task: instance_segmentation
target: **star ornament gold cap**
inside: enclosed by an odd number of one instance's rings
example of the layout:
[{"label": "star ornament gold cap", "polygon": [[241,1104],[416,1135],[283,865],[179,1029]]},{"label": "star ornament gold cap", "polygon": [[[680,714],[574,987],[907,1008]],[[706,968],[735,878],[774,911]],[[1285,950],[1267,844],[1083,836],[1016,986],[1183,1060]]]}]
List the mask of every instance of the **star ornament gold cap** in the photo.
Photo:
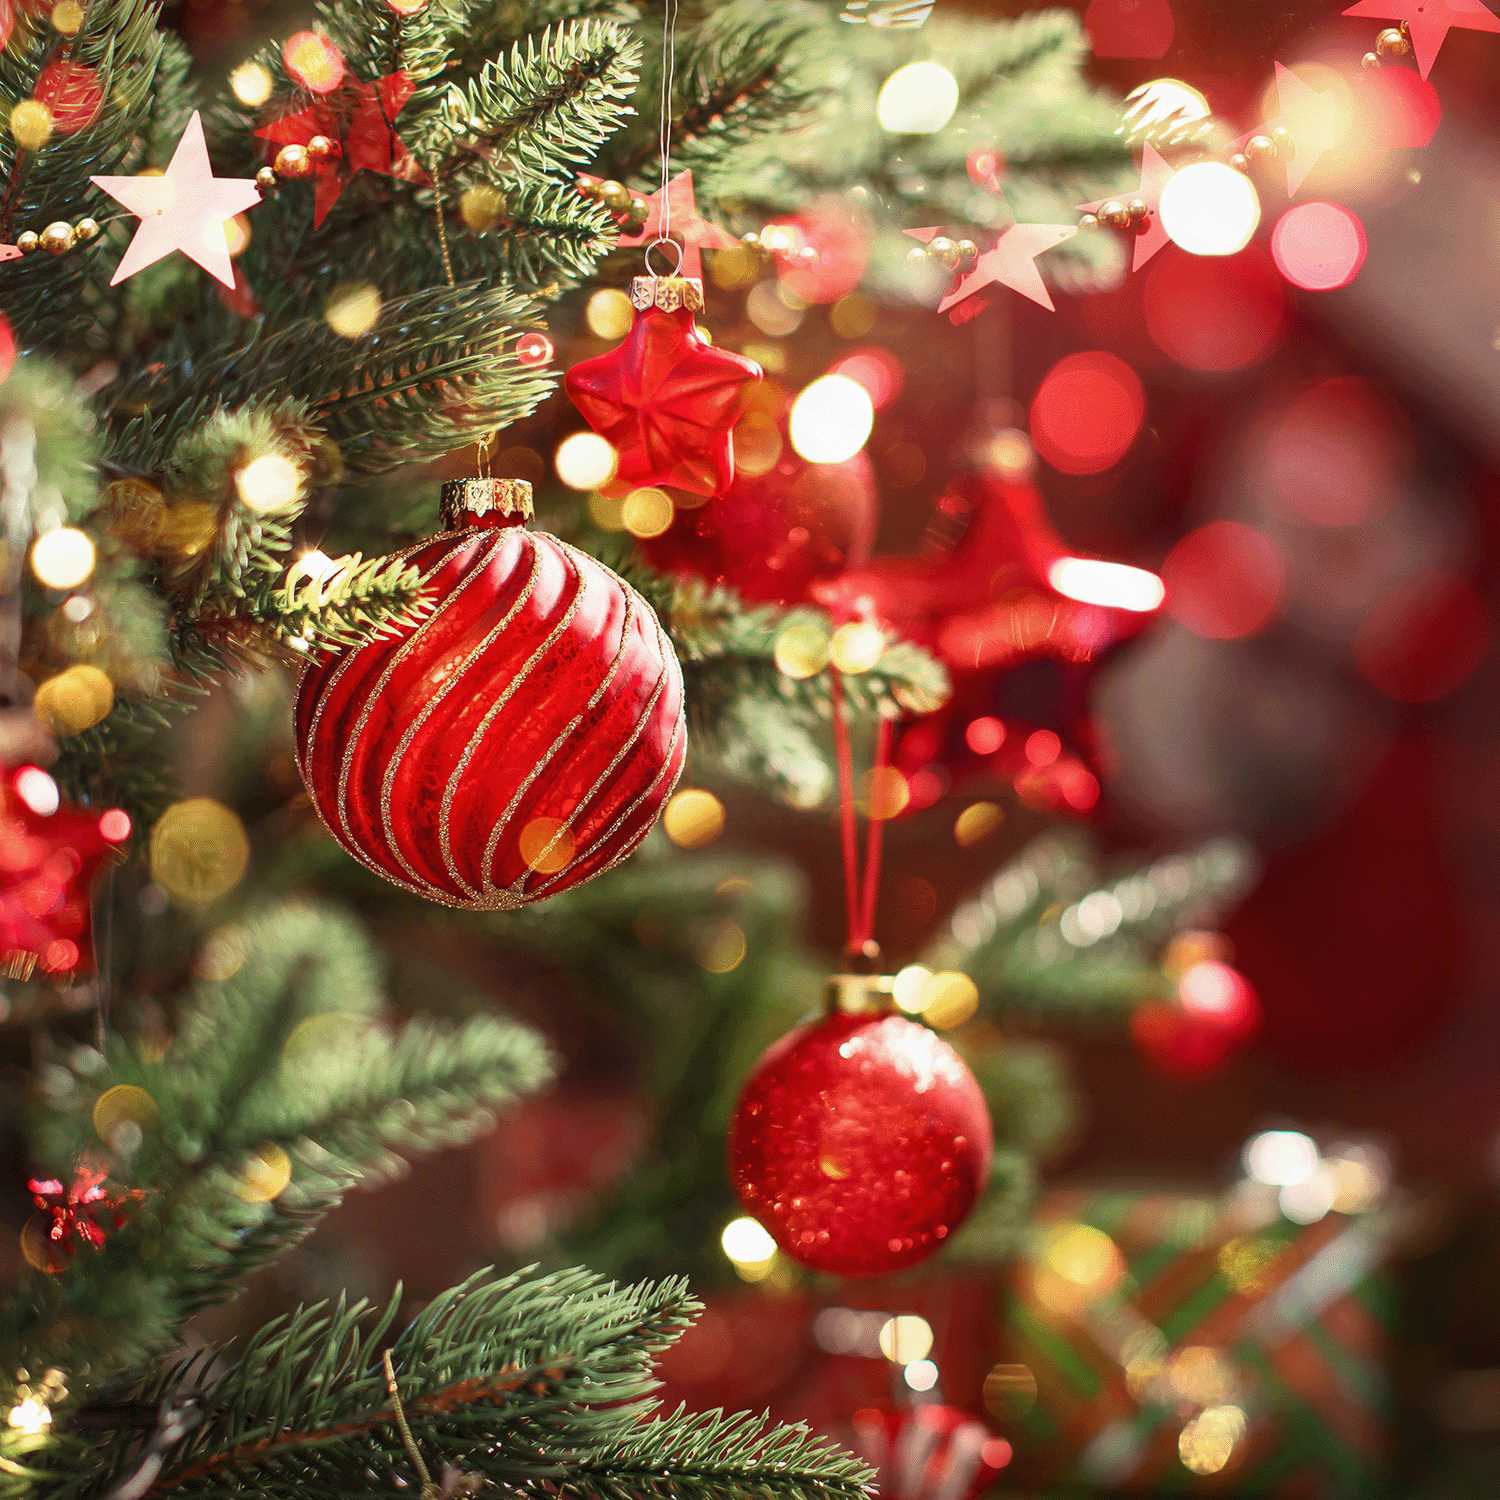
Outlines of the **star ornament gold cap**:
[{"label": "star ornament gold cap", "polygon": [[669,311],[685,308],[696,313],[705,309],[703,281],[693,277],[647,275],[632,278],[630,298],[635,309],[642,310],[654,307]]},{"label": "star ornament gold cap", "polygon": [[441,513],[446,529],[453,530],[472,525],[486,517],[514,518],[523,522],[531,519],[534,513],[532,485],[524,480],[495,478],[467,478],[445,482],[441,492]]}]

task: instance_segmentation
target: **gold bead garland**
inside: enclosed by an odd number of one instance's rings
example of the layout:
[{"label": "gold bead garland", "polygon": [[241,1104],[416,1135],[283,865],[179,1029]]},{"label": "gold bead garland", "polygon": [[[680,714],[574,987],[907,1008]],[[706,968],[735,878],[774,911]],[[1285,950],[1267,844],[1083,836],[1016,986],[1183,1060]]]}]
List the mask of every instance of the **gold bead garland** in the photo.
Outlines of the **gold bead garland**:
[{"label": "gold bead garland", "polygon": [[53,255],[60,255],[80,244],[92,241],[100,232],[100,224],[91,217],[86,217],[73,224],[63,221],[49,223],[40,233],[28,229],[17,236],[16,247],[24,257],[43,249]]}]

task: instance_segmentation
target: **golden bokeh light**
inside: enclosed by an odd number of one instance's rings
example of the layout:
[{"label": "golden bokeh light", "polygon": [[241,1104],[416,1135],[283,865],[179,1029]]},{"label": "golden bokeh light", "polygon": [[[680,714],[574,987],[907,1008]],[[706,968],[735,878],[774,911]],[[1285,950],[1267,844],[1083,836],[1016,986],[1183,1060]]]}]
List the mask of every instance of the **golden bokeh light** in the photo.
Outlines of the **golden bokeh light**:
[{"label": "golden bokeh light", "polygon": [[477,232],[483,233],[494,227],[504,217],[505,205],[504,195],[496,188],[489,184],[477,184],[465,190],[459,200],[460,213],[467,227]]},{"label": "golden bokeh light", "polygon": [[20,102],[13,107],[9,119],[10,131],[18,146],[26,150],[40,150],[50,140],[54,127],[54,116],[49,106],[39,100],[29,99]]},{"label": "golden bokeh light", "polygon": [[52,8],[50,18],[53,28],[62,36],[72,38],[79,32],[84,20],[84,6],[77,0],[59,0]]},{"label": "golden bokeh light", "polygon": [[712,920],[702,925],[694,937],[693,954],[695,962],[707,972],[715,974],[729,973],[743,961],[747,950],[746,936],[742,928],[731,920],[722,918]]},{"label": "golden bokeh light", "polygon": [[31,553],[32,572],[45,587],[61,590],[76,588],[91,576],[96,562],[95,548],[87,534],[75,527],[59,527],[40,536],[34,544]]},{"label": "golden bokeh light", "polygon": [[538,873],[553,874],[566,868],[573,858],[575,844],[573,836],[562,820],[544,817],[530,819],[522,830],[518,843],[520,854],[529,867]]},{"label": "golden bokeh light", "polygon": [[1226,1405],[1209,1407],[1186,1424],[1179,1435],[1178,1450],[1183,1465],[1193,1473],[1202,1476],[1217,1474],[1227,1467],[1246,1436],[1248,1425],[1245,1413],[1238,1407]]},{"label": "golden bokeh light", "polygon": [[279,1196],[290,1184],[292,1173],[291,1159],[285,1150],[274,1142],[266,1141],[256,1147],[246,1159],[234,1181],[234,1192],[244,1201],[254,1203],[270,1202]]},{"label": "golden bokeh light", "polygon": [[184,557],[196,556],[208,547],[218,533],[218,519],[214,508],[205,502],[188,500],[178,503],[166,509],[161,518],[159,539],[163,549]]},{"label": "golden bokeh light", "polygon": [[960,847],[967,848],[975,846],[993,834],[1004,822],[1004,813],[998,804],[988,801],[980,801],[970,805],[959,814],[954,823],[954,838]]},{"label": "golden bokeh light", "polygon": [[11,1408],[8,1415],[8,1425],[30,1436],[35,1436],[51,1425],[53,1418],[49,1408],[34,1397],[28,1397]]},{"label": "golden bokeh light", "polygon": [[607,288],[593,292],[586,306],[585,320],[589,329],[596,337],[612,341],[623,338],[633,325],[634,310],[629,298],[624,292],[616,288]]},{"label": "golden bokeh light", "polygon": [[986,1377],[983,1387],[982,1398],[987,1411],[999,1421],[1013,1420],[1025,1415],[1035,1404],[1038,1392],[1036,1377],[1027,1365],[1019,1363],[996,1364]]},{"label": "golden bokeh light", "polygon": [[656,487],[643,487],[632,491],[624,500],[621,513],[624,529],[637,538],[650,539],[661,535],[669,529],[675,516],[673,501],[664,490]]},{"label": "golden bokeh light", "polygon": [[153,827],[150,836],[150,865],[153,880],[177,903],[193,907],[207,905],[228,893],[241,879],[249,862],[250,845],[242,823],[234,812],[213,799],[197,797],[171,805]]},{"label": "golden bokeh light", "polygon": [[898,1008],[910,1014],[920,1014],[924,1003],[924,987],[932,972],[922,964],[912,964],[903,968],[893,977],[893,998]]},{"label": "golden bokeh light", "polygon": [[383,305],[383,300],[378,289],[370,283],[359,282],[344,284],[334,288],[325,307],[324,317],[329,327],[342,338],[352,339],[362,337],[376,327]]},{"label": "golden bokeh light", "polygon": [[55,734],[64,737],[75,735],[103,721],[113,709],[115,700],[114,685],[106,673],[92,665],[80,664],[68,668],[40,685],[35,694],[33,710],[37,718],[50,727]]},{"label": "golden bokeh light", "polygon": [[933,1331],[927,1320],[917,1315],[905,1314],[888,1318],[880,1328],[878,1341],[881,1352],[888,1361],[903,1365],[927,1358],[932,1349],[934,1341]]},{"label": "golden bokeh light", "polygon": [[564,439],[555,450],[554,463],[558,476],[567,487],[579,490],[593,490],[606,483],[614,476],[617,464],[615,450],[607,440],[592,432],[577,432]]},{"label": "golden bokeh light", "polygon": [[809,619],[798,619],[794,617],[783,626],[775,641],[774,658],[778,669],[783,675],[798,680],[809,678],[824,670],[830,660],[830,637],[819,622]]},{"label": "golden bokeh light", "polygon": [[617,533],[625,530],[622,499],[608,496],[598,491],[592,491],[588,497],[587,504],[590,517],[594,524],[604,531]]},{"label": "golden bokeh light", "polygon": [[247,508],[257,513],[264,513],[285,507],[301,498],[303,477],[299,467],[283,454],[269,453],[256,458],[236,471],[234,475],[238,497]]},{"label": "golden bokeh light", "polygon": [[837,627],[829,644],[828,652],[829,660],[840,671],[849,675],[856,675],[870,670],[878,664],[885,652],[885,634],[877,624],[864,621],[852,621]]},{"label": "golden bokeh light", "polygon": [[719,838],[725,828],[726,816],[724,806],[713,793],[699,789],[683,789],[673,795],[663,812],[663,827],[673,843],[683,848],[696,849],[706,847]]},{"label": "golden bokeh light", "polygon": [[715,285],[726,290],[733,290],[753,285],[760,277],[760,265],[753,253],[746,247],[741,246],[713,252],[707,260],[709,275]]},{"label": "golden bokeh light", "polygon": [[873,299],[855,291],[833,304],[829,312],[829,320],[834,332],[844,339],[863,338],[873,330],[878,316],[878,306]]},{"label": "golden bokeh light", "polygon": [[238,102],[250,108],[257,108],[269,99],[274,87],[274,81],[270,72],[259,62],[247,61],[232,69],[228,79],[230,88]]},{"label": "golden bokeh light", "polygon": [[939,1030],[950,1030],[962,1025],[974,1016],[979,1006],[979,992],[974,982],[968,975],[958,971],[940,971],[929,976],[922,984],[919,999],[919,1012],[928,1024]]},{"label": "golden bokeh light", "polygon": [[223,226],[228,253],[232,259],[239,256],[250,243],[252,232],[248,216],[242,213],[224,221]]},{"label": "golden bokeh light", "polygon": [[897,818],[910,803],[911,795],[908,780],[900,770],[894,767],[884,766],[870,769],[862,777],[858,806],[869,818],[883,821]]},{"label": "golden bokeh light", "polygon": [[782,438],[774,422],[753,413],[735,428],[735,460],[737,472],[753,477],[768,473],[775,467],[783,452]]},{"label": "golden bokeh light", "polygon": [[234,928],[225,928],[210,934],[194,961],[193,967],[196,974],[209,982],[222,983],[232,978],[245,963],[246,952],[242,934]]},{"label": "golden bokeh light", "polygon": [[160,1114],[159,1107],[150,1093],[137,1086],[121,1084],[111,1087],[99,1095],[93,1107],[92,1123],[99,1137],[108,1144],[113,1144],[116,1134],[123,1126],[130,1125],[143,1132],[156,1124]]},{"label": "golden bokeh light", "polygon": [[359,1043],[372,1028],[373,1023],[369,1018],[347,1012],[331,1011],[318,1013],[303,1020],[292,1032],[283,1048],[282,1061],[286,1067],[296,1068],[336,1054]]}]

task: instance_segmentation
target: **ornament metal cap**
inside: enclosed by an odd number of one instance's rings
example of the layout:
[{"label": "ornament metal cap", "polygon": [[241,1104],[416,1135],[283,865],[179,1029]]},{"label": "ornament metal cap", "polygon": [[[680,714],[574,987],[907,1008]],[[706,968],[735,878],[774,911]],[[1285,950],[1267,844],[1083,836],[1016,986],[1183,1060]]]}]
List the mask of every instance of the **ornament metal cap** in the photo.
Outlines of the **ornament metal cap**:
[{"label": "ornament metal cap", "polygon": [[825,1008],[828,1014],[855,1014],[888,1012],[894,1009],[894,977],[889,975],[844,974],[832,974],[825,980],[824,989]]},{"label": "ornament metal cap", "polygon": [[524,480],[492,478],[468,478],[444,482],[441,493],[441,515],[447,530],[459,529],[492,516],[499,520],[510,518],[523,522],[533,517],[532,485]]},{"label": "ornament metal cap", "polygon": [[683,308],[699,313],[706,308],[702,279],[689,277],[645,275],[632,278],[630,297],[633,306],[639,311],[655,307],[669,312]]}]

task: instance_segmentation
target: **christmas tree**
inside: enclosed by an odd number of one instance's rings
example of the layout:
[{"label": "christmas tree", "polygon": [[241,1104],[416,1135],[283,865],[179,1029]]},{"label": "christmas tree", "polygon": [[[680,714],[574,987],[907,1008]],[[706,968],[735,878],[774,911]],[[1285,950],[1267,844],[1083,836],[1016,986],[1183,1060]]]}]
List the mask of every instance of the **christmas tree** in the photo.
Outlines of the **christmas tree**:
[{"label": "christmas tree", "polygon": [[[1083,42],[1066,12],[1004,21],[785,0],[334,0],[241,60],[221,88],[197,74],[151,0],[5,6],[1,298],[17,355],[2,385],[4,916],[10,1014],[26,1036],[23,1079],[7,1085],[14,1199],[31,1211],[0,1320],[0,1484],[16,1495],[456,1493],[489,1485],[599,1495],[761,1494],[831,1497],[860,1493],[867,1471],[806,1431],[741,1416],[661,1412],[652,1404],[652,1358],[680,1336],[696,1309],[681,1271],[703,1286],[729,1270],[716,1242],[734,1203],[722,1168],[732,1098],[759,1049],[815,1004],[826,959],[801,932],[806,893],[785,863],[705,852],[726,805],[826,818],[872,738],[900,763],[889,726],[940,710],[951,682],[939,656],[839,591],[845,534],[776,541],[795,588],[757,572],[773,556],[750,529],[697,527],[702,502],[724,488],[725,434],[737,415],[743,473],[773,474],[778,458],[834,487],[853,452],[789,449],[787,406],[756,396],[757,360],[783,393],[824,372],[881,309],[934,322],[952,352],[975,330],[937,321],[932,307],[969,282],[1086,290],[1121,264],[1127,243],[1108,233],[1073,235],[1076,202],[1130,197],[1135,177],[1115,102],[1080,74]],[[636,1169],[587,1219],[535,1247],[541,1269],[501,1268],[453,1288],[408,1317],[398,1289],[269,1321],[233,1349],[191,1344],[194,1319],[293,1247],[355,1186],[393,1173],[546,1086],[554,1063],[534,1030],[448,961],[467,942],[502,974],[545,976],[590,998],[640,1045],[654,1086],[652,1125]],[[998,1020],[1171,1006],[1185,961],[1178,930],[1209,924],[1246,862],[1232,845],[1110,872],[1075,832],[1041,833],[1096,795],[1085,747],[1044,728],[1028,776],[1022,823],[1039,830],[978,896],[907,955],[908,1010]],[[454,693],[441,650],[404,686],[411,721],[390,722],[396,669],[340,699],[348,653],[441,638],[458,596],[520,549],[627,613],[653,714],[684,715],[690,749],[669,836],[650,830],[682,765],[681,732],[641,771],[648,734],[604,726],[574,764],[558,749],[614,681],[567,656],[532,696],[523,681],[551,638]],[[712,329],[692,356],[731,392],[706,418],[691,385],[641,440],[645,469],[628,483],[629,443],[578,439],[582,421],[557,390],[563,369],[611,354],[635,313],[673,321],[706,250]],[[1069,1106],[1056,1058],[1039,1042],[963,1043],[991,1106],[995,1158],[969,1225],[942,1254],[988,1261],[1007,1253]],[[401,843],[414,798],[573,796],[573,812],[515,815],[519,872],[481,885],[443,831],[445,871]],[[957,558],[965,519],[1012,514],[1005,424],[980,421],[975,472],[938,551]],[[450,710],[512,714],[508,755],[460,757]],[[401,781],[353,759],[376,725],[416,746]],[[494,571],[485,629],[520,615],[529,595]],[[559,541],[494,527],[493,506],[536,509]],[[850,961],[873,965],[873,921],[850,894]],[[980,274],[1013,225],[1050,227],[992,274]],[[1089,658],[1058,626],[1011,656]],[[587,798],[618,796],[593,845]],[[985,802],[971,820],[972,846],[1000,820]],[[902,808],[862,794],[875,827]],[[353,784],[376,788],[364,813],[347,810]]]}]

